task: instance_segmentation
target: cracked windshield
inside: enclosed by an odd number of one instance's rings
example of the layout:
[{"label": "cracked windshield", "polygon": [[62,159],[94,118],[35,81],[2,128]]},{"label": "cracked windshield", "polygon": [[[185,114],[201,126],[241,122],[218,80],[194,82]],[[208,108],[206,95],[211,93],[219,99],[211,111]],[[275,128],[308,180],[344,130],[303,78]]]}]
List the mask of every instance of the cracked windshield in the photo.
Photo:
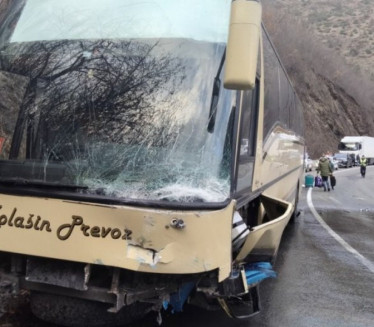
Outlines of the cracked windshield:
[{"label": "cracked windshield", "polygon": [[177,201],[182,202],[220,202],[229,197],[230,181],[233,111],[222,108],[234,108],[234,93],[222,88],[224,57],[230,1],[203,0],[181,1],[164,0],[142,2],[130,0],[93,0],[87,1],[30,0],[10,2],[11,13],[0,27],[0,182],[27,187],[49,187],[116,199]]}]

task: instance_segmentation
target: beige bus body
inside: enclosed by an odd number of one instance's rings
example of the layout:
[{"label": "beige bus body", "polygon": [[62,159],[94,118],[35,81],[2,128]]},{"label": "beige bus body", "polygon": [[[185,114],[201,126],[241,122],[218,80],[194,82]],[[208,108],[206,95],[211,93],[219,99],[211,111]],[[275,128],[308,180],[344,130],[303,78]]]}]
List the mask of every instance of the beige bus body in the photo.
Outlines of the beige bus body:
[{"label": "beige bus body", "polygon": [[[219,281],[228,277],[231,269],[231,228],[234,200],[224,209],[210,212],[202,211],[183,211],[98,205],[93,203],[83,203],[53,199],[1,195],[0,238],[1,249],[5,251],[57,259],[124,268],[144,272],[169,274],[188,273],[197,273],[219,269]],[[179,228],[174,225],[174,220],[183,221],[185,227]],[[215,233],[205,233],[214,226]]]},{"label": "beige bus body", "polygon": [[[255,225],[249,227],[249,231],[239,251],[233,255],[232,246],[232,225],[235,213],[243,210],[236,199],[230,199],[222,209],[191,210],[137,205],[113,205],[28,195],[0,194],[0,251],[23,255],[82,263],[86,265],[86,275],[81,290],[88,289],[90,266],[103,266],[123,269],[141,273],[182,275],[216,272],[217,283],[221,283],[230,277],[234,266],[240,266],[246,262],[253,262],[261,256],[273,261],[276,255],[283,232],[295,211],[301,184],[304,147],[302,138],[281,127],[274,128],[268,137],[264,140],[264,99],[266,78],[261,29],[261,5],[255,1],[237,0],[232,3],[229,37],[226,53],[225,88],[239,90],[242,96],[246,90],[253,89],[259,78],[259,92],[252,183],[252,191],[259,200],[254,219]],[[126,305],[120,295],[116,291],[116,312]],[[238,127],[235,139],[240,144],[240,132]],[[239,103],[239,111],[243,108],[242,97]],[[248,292],[248,287],[243,279],[243,287]],[[230,311],[223,300],[223,307]],[[239,152],[234,157],[239,158]]]}]

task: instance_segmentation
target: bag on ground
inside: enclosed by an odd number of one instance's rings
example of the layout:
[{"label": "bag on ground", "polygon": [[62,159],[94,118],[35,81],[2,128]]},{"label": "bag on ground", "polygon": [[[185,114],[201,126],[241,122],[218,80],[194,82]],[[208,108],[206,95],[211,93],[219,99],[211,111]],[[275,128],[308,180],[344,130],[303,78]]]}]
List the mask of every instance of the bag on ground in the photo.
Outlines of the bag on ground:
[{"label": "bag on ground", "polygon": [[319,175],[318,174],[315,178],[315,187],[321,187],[323,186],[322,177]]}]

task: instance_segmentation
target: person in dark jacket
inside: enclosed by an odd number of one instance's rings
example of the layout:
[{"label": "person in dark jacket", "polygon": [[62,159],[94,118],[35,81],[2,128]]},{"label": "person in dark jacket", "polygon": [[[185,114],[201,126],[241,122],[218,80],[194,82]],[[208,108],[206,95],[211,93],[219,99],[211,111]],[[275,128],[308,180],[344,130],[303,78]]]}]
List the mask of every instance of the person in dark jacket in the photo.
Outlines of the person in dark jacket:
[{"label": "person in dark jacket", "polygon": [[366,172],[367,160],[365,156],[363,154],[360,160],[360,170],[362,177],[365,177]]},{"label": "person in dark jacket", "polygon": [[332,173],[333,172],[332,168],[330,164],[330,160],[326,157],[328,156],[323,155],[319,160],[319,163],[317,169],[317,173],[318,171],[321,175],[323,183],[324,191],[328,190],[329,192],[330,190],[329,177]]}]

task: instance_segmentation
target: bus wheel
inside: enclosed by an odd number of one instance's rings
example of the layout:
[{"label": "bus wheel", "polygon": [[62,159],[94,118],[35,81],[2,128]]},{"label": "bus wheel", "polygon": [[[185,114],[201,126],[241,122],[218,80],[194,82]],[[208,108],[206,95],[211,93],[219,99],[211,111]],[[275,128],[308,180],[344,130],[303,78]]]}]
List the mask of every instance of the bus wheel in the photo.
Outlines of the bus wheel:
[{"label": "bus wheel", "polygon": [[111,313],[107,311],[112,305],[102,303],[98,302],[63,296],[36,292],[32,292],[30,301],[33,314],[40,319],[57,325],[74,327],[83,326],[87,327],[92,326],[98,327],[103,326],[118,326],[130,323],[144,316],[150,311],[151,307],[149,304],[141,303],[137,303],[124,307],[117,313]]}]

